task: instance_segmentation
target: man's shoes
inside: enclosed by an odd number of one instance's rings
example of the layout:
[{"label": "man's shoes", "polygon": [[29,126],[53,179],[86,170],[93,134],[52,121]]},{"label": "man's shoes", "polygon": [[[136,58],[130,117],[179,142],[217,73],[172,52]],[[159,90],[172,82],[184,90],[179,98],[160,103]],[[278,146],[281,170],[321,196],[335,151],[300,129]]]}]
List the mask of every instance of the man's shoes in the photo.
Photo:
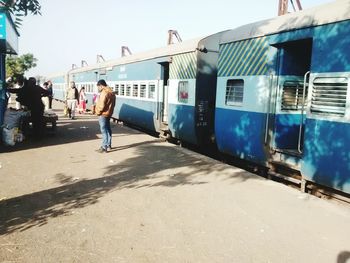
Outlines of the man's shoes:
[{"label": "man's shoes", "polygon": [[112,147],[111,146],[107,146],[107,150],[110,151],[112,150]]},{"label": "man's shoes", "polygon": [[97,151],[96,149],[96,152],[101,153],[107,153],[107,149],[101,147],[101,149],[100,147]]}]

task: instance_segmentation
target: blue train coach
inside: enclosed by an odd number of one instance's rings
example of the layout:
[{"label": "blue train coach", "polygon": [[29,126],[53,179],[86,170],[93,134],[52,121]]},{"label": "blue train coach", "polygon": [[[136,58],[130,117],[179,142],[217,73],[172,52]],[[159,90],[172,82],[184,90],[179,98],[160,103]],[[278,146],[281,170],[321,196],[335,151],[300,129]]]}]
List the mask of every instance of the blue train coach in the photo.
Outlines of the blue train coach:
[{"label": "blue train coach", "polygon": [[96,83],[98,79],[105,79],[116,95],[116,104],[113,117],[124,122],[152,131],[158,132],[162,129],[167,130],[168,124],[168,96],[169,66],[173,55],[182,54],[195,50],[196,46],[197,40],[193,40],[165,47],[100,63],[94,65],[72,70],[68,73],[70,81],[75,81],[78,90],[83,86],[87,87],[86,92],[88,97],[88,101],[92,101],[93,95],[97,93]]},{"label": "blue train coach", "polygon": [[341,0],[323,6],[244,26],[225,33],[221,39],[218,69],[218,83],[216,99],[215,124],[216,139],[219,151],[264,165],[274,169],[283,166],[300,172],[304,181],[309,181],[345,192],[350,194],[350,95],[348,91],[350,74],[350,2]]},{"label": "blue train coach", "polygon": [[128,56],[69,71],[69,81],[74,80],[79,90],[84,85],[90,103],[94,93],[97,93],[96,86],[96,81],[101,78],[105,79],[115,92],[116,98],[116,105],[113,118],[153,131],[162,132],[177,139],[195,144],[201,144],[210,143],[214,136],[214,121],[217,63],[218,58],[219,42],[222,32],[206,37],[187,41],[142,53]]}]

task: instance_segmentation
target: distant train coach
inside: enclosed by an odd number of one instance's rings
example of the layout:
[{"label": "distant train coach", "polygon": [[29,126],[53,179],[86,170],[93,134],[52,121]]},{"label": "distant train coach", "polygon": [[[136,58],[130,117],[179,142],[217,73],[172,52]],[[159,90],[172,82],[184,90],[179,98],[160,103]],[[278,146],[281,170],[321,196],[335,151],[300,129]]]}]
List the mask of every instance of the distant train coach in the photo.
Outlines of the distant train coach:
[{"label": "distant train coach", "polygon": [[62,99],[69,81],[74,81],[79,89],[84,86],[88,97],[88,105],[93,104],[97,94],[96,82],[103,77],[113,89],[117,99],[114,117],[130,124],[161,133],[173,138],[203,147],[216,147],[220,152],[264,166],[273,172],[290,171],[299,173],[303,188],[308,181],[350,194],[350,95],[348,91],[350,75],[350,1],[339,0],[332,3],[315,8],[247,25],[231,30],[141,53],[72,70],[53,79],[55,97]]}]

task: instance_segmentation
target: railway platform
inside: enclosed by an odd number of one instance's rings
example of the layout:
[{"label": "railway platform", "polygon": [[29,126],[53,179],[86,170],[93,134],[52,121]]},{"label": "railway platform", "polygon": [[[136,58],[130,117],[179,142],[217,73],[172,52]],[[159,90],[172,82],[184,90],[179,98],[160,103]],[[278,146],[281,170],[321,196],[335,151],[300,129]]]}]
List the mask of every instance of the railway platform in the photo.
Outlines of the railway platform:
[{"label": "railway platform", "polygon": [[49,135],[40,141],[26,141],[13,147],[0,147],[0,262],[299,262],[330,262],[341,263],[350,262],[350,209],[348,205],[315,197],[279,183],[266,179],[156,138],[117,123],[112,123],[113,137],[113,149],[105,154],[95,152],[101,141],[97,118],[88,114],[76,116],[76,121],[62,116],[62,104],[55,102],[55,111],[58,116],[56,135]]}]

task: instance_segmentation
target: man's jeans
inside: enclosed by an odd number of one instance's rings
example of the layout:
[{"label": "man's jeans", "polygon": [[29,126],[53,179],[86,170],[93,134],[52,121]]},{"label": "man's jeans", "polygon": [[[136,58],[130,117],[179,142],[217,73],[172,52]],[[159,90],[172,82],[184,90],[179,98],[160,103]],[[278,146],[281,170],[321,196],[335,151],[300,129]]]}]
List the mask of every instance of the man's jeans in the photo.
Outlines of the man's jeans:
[{"label": "man's jeans", "polygon": [[99,123],[102,136],[102,144],[101,146],[102,148],[107,150],[107,147],[111,147],[112,133],[110,125],[110,117],[100,116],[99,117]]}]

